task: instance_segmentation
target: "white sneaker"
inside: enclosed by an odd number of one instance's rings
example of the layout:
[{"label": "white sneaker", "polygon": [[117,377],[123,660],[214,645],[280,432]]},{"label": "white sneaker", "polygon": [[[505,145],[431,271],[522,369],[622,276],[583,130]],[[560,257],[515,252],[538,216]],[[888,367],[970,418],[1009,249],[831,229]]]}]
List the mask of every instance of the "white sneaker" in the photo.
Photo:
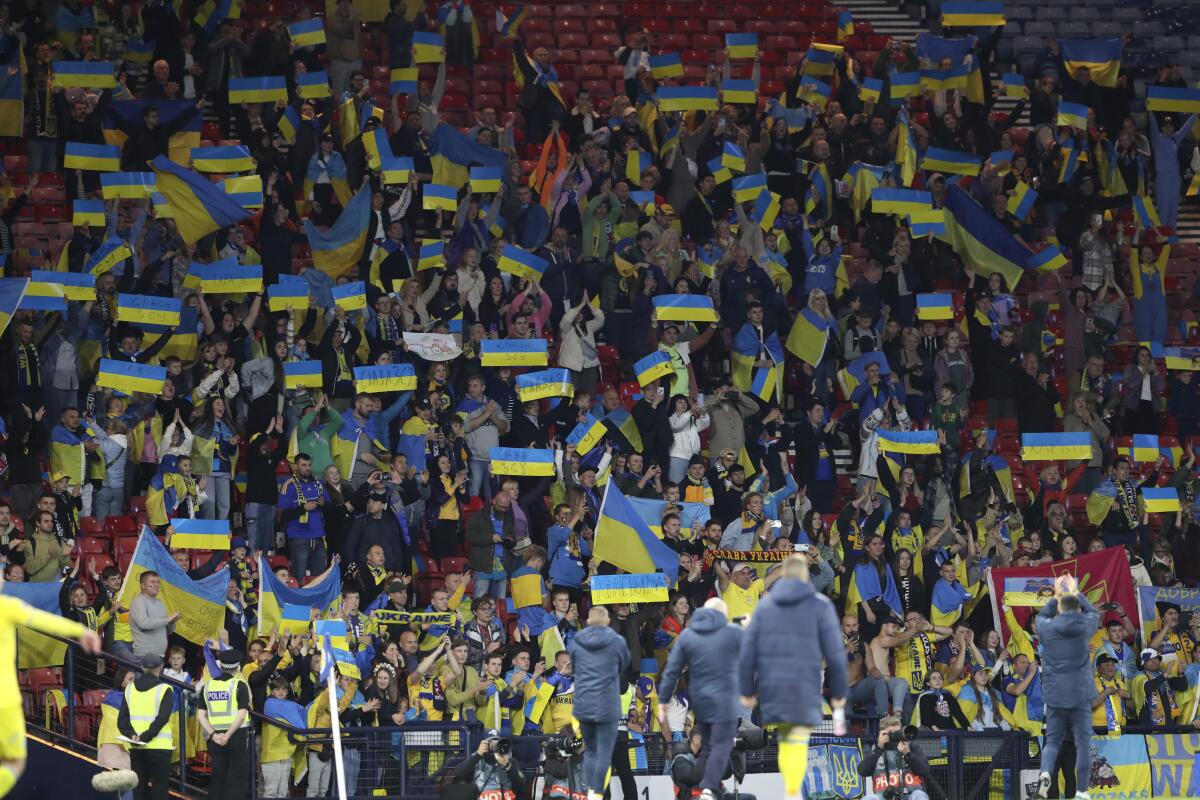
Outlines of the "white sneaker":
[{"label": "white sneaker", "polygon": [[1075,800],[1091,800],[1089,792],[1078,792],[1075,796]]},{"label": "white sneaker", "polygon": [[1047,772],[1041,772],[1039,776],[1038,785],[1035,797],[1044,799],[1048,797],[1049,789],[1051,781],[1051,775]]},{"label": "white sneaker", "polygon": [[699,796],[699,800],[719,800],[716,794],[710,789],[705,789],[701,791]]}]

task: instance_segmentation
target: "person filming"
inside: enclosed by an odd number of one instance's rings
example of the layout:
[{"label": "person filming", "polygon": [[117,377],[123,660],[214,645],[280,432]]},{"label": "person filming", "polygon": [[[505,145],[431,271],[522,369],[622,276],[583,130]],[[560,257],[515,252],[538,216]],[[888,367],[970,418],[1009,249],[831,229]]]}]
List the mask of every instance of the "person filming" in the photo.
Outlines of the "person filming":
[{"label": "person filming", "polygon": [[889,714],[880,720],[880,732],[875,746],[863,753],[859,766],[859,774],[868,780],[868,793],[862,800],[929,800],[928,789],[931,785],[928,761],[920,751],[910,747],[909,736],[902,729],[899,718]]},{"label": "person filming", "polygon": [[475,785],[478,800],[528,800],[529,796],[524,776],[512,758],[512,740],[500,737],[495,731],[489,731],[475,752],[455,768],[454,781]]}]

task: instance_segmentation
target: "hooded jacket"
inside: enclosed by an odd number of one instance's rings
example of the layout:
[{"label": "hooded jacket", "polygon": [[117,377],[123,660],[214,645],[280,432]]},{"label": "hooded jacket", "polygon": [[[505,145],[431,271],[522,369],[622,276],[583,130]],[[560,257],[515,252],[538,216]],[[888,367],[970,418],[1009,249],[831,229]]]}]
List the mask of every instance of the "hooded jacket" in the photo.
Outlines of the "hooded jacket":
[{"label": "hooded jacket", "polygon": [[575,683],[574,716],[583,722],[617,722],[621,717],[622,678],[631,666],[630,654],[625,639],[606,625],[590,625],[574,637],[567,647],[572,658]]},{"label": "hooded jacket", "polygon": [[686,666],[689,674],[688,690],[690,705],[698,721],[703,723],[734,722],[739,717],[736,667],[744,633],[740,627],[729,623],[725,615],[716,609],[700,608],[693,615],[686,628],[678,637],[672,649],[660,681],[659,696],[662,703],[673,696],[682,669]]},{"label": "hooded jacket", "polygon": [[1063,613],[1058,610],[1058,598],[1052,598],[1040,611],[1037,618],[1037,632],[1041,647],[1042,665],[1042,693],[1047,705],[1059,708],[1089,707],[1095,696],[1094,670],[1090,656],[1089,643],[1099,624],[1100,614],[1082,594],[1080,600],[1080,613]]},{"label": "hooded jacket", "polygon": [[814,726],[822,722],[822,659],[826,662],[826,676],[833,698],[846,698],[848,690],[848,665],[837,615],[831,600],[815,591],[811,583],[794,578],[781,578],[760,600],[745,631],[740,658],[740,695],[757,696],[764,723],[785,723]]}]

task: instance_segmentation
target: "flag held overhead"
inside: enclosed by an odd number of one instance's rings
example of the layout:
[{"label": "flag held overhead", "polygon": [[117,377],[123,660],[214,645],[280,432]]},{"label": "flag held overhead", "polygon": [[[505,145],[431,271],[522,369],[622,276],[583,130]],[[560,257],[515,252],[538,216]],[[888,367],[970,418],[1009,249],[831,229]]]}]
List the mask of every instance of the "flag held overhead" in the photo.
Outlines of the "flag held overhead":
[{"label": "flag held overhead", "polygon": [[174,531],[170,539],[170,547],[175,549],[229,550],[231,532],[229,520],[178,518],[171,522]]},{"label": "flag held overhead", "polygon": [[495,447],[490,449],[491,469],[493,474],[523,477],[546,477],[555,475],[554,451],[547,449]]},{"label": "flag held overhead", "polygon": [[1092,457],[1091,433],[1086,432],[1076,433],[1024,433],[1021,438],[1022,444],[1021,458],[1028,461],[1086,460]]},{"label": "flag held overhead", "polygon": [[705,322],[717,322],[717,315],[711,298],[704,295],[676,294],[657,295],[653,300],[653,306],[659,322],[672,321]]},{"label": "flag held overhead", "polygon": [[521,403],[534,401],[550,397],[574,397],[574,384],[570,371],[564,368],[551,368],[544,370],[518,375],[516,379],[516,386]]},{"label": "flag held overhead", "polygon": [[285,362],[283,366],[286,388],[290,389],[309,388],[320,388],[323,382],[322,363],[318,360],[308,360],[304,361]]},{"label": "flag held overhead", "polygon": [[515,366],[546,366],[548,362],[548,344],[546,339],[524,339],[508,340],[484,339],[480,344],[481,365],[490,367]]},{"label": "flag held overhead", "polygon": [[354,368],[355,389],[359,392],[376,393],[411,391],[416,389],[417,381],[414,367],[409,363],[358,367]]},{"label": "flag held overhead", "polygon": [[139,392],[154,395],[162,394],[164,383],[167,379],[167,371],[165,367],[102,358],[100,362],[96,382],[98,386],[111,389],[128,394]]}]

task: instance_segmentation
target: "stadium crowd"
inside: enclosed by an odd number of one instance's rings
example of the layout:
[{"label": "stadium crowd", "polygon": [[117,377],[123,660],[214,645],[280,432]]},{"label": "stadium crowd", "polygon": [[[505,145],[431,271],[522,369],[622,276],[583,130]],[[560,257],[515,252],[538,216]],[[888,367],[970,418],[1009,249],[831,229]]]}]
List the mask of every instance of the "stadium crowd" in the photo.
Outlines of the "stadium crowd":
[{"label": "stadium crowd", "polygon": [[[1197,162],[1192,116],[1147,110],[1136,86],[1187,88],[1169,63],[1148,77],[1078,65],[1053,38],[1032,73],[992,83],[1000,29],[986,26],[888,44],[868,66],[832,34],[802,57],[778,97],[760,96],[760,45],[730,44],[692,87],[650,33],[618,17],[623,94],[565,93],[549,49],[524,45],[526,10],[394,0],[382,21],[363,22],[358,3],[271,3],[294,17],[257,26],[241,3],[0,3],[0,56],[24,81],[25,140],[10,148],[0,247],[7,278],[33,275],[2,336],[4,501],[0,501],[0,550],[6,582],[61,582],[61,614],[102,632],[106,651],[155,676],[221,683],[247,711],[294,700],[318,728],[331,713],[319,683],[321,645],[306,630],[259,620],[266,565],[282,587],[341,590],[314,616],[343,621],[354,669],[342,672],[341,724],[367,727],[474,718],[505,734],[556,733],[573,721],[572,642],[586,624],[593,580],[619,573],[666,573],[668,602],[611,602],[612,624],[631,652],[619,748],[655,734],[683,741],[692,727],[686,675],[660,697],[657,681],[676,640],[709,597],[721,597],[733,622],[750,619],[787,553],[807,558],[813,587],[837,604],[849,666],[849,713],[941,729],[1041,729],[1039,642],[1025,611],[995,598],[991,572],[1120,550],[1132,586],[1195,587],[1200,397],[1195,309],[1200,293],[1174,229]],[[1200,614],[1166,601],[1152,618],[1109,597],[1093,597],[1104,613],[1094,643],[1097,729],[1197,730]],[[171,547],[187,518],[230,522],[223,548],[173,547],[173,559],[194,582],[230,566],[223,629],[203,644],[176,631],[190,609],[168,606],[167,575],[144,569],[127,582],[139,530]],[[511,49],[518,110],[442,114],[448,72],[475,64],[480,30]],[[52,189],[74,228],[59,252],[33,253],[15,235],[28,207]],[[268,723],[259,739],[263,797],[287,797],[296,743]],[[332,774],[327,751],[307,752],[306,796],[325,796]],[[125,718],[98,731],[102,759],[127,764]],[[107,176],[158,175],[156,191],[112,196]],[[392,79],[384,99],[364,68],[364,51],[379,51]],[[166,374],[152,392],[122,382],[160,365]],[[248,199],[208,177],[252,178]],[[117,142],[119,167],[85,158]],[[360,776],[351,757],[351,783],[382,785],[395,775]],[[1049,434],[1050,456],[1036,456],[1029,434]],[[135,313],[178,298],[172,317]],[[79,296],[60,276],[95,277]],[[1154,505],[1145,492],[1167,489],[1175,504]],[[230,728],[202,729],[224,747]]]}]

